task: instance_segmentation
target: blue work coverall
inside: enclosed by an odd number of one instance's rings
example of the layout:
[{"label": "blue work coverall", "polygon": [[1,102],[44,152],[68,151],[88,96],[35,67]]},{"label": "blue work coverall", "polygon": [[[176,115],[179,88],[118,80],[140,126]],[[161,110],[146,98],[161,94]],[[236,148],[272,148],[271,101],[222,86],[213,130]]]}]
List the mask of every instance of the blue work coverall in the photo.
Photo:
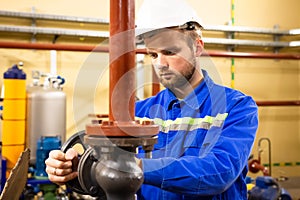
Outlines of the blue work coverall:
[{"label": "blue work coverall", "polygon": [[142,162],[144,174],[144,183],[137,193],[138,200],[184,200],[188,199],[207,200],[247,200],[247,190],[245,180],[246,175],[248,171],[247,161],[252,149],[258,124],[257,106],[253,99],[236,90],[215,84],[212,79],[208,76],[207,72],[203,70],[204,80],[195,88],[193,92],[180,101],[168,88],[154,96],[136,103],[136,118],[140,120],[153,120],[155,124],[159,125],[158,142],[155,144],[151,159],[145,158],[141,149],[138,156],[142,158]]}]

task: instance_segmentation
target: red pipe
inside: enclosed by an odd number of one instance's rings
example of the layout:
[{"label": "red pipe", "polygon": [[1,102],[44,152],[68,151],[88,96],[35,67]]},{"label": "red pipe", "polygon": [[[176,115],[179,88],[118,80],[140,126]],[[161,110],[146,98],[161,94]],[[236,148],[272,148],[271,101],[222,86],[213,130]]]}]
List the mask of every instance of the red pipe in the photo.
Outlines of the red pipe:
[{"label": "red pipe", "polygon": [[214,57],[226,57],[245,58],[253,58],[272,59],[294,59],[299,60],[300,58],[300,54],[296,54],[278,53],[258,53],[240,52],[236,52],[218,51],[209,51],[204,55]]},{"label": "red pipe", "polygon": [[297,100],[293,101],[256,101],[257,105],[260,106],[300,106],[300,100]]},{"label": "red pipe", "polygon": [[[73,51],[86,52],[109,52],[109,47],[105,46],[83,45],[78,45],[58,44],[36,43],[14,42],[0,41],[0,48],[24,49],[49,50]],[[255,53],[239,52],[235,52],[219,51],[209,50],[202,56],[221,57],[226,57],[245,58],[278,59],[284,59],[299,60],[300,58],[300,54],[298,53]],[[147,53],[145,49],[138,49],[137,48],[136,53],[146,54]]]},{"label": "red pipe", "polygon": [[[60,44],[33,43],[18,42],[14,42],[0,41],[0,48],[26,49],[50,50],[74,51],[85,52],[109,52],[109,47],[105,46],[70,45]],[[291,59],[300,60],[300,54],[288,54],[280,53],[276,54],[274,53],[255,53],[233,52],[212,51],[208,51],[204,56],[219,57],[229,57],[248,58],[252,58],[287,59]],[[258,106],[300,106],[300,101],[296,100],[297,101],[258,101],[256,102]],[[155,84],[152,92],[153,94],[157,93],[160,89],[159,90],[159,85]],[[137,49],[136,53],[146,54],[147,53],[145,49]],[[130,106],[133,107],[135,106]]]},{"label": "red pipe", "polygon": [[109,47],[107,46],[103,46],[83,45],[75,45],[61,44],[41,43],[32,43],[20,42],[16,42],[0,41],[0,48],[4,48],[21,49],[26,49],[45,50],[53,50],[70,51],[89,52],[95,51],[96,52],[109,52]]},{"label": "red pipe", "polygon": [[160,84],[157,76],[154,70],[153,69],[152,67],[152,94],[153,96],[157,94],[160,90]]},{"label": "red pipe", "polygon": [[109,45],[110,67],[110,76],[109,95],[110,99],[109,110],[109,119],[112,121],[116,121],[125,122],[134,121],[135,97],[136,76],[135,69],[135,38],[134,34],[135,24],[135,0],[110,0],[110,34]]}]

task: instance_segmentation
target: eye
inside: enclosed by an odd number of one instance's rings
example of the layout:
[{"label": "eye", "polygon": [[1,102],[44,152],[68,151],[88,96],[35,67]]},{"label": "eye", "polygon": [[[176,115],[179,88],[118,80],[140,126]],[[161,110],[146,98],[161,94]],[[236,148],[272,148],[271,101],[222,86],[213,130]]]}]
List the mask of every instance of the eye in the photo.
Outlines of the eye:
[{"label": "eye", "polygon": [[158,57],[157,53],[151,52],[149,52],[148,55],[152,58],[154,59]]},{"label": "eye", "polygon": [[163,50],[162,53],[163,54],[167,56],[175,55],[176,53],[176,51],[172,50]]}]

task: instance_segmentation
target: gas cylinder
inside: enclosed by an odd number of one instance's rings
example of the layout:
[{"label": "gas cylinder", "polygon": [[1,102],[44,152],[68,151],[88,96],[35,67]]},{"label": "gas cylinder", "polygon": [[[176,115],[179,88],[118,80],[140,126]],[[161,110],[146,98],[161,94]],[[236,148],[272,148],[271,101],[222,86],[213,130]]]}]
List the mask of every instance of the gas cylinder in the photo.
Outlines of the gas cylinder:
[{"label": "gas cylinder", "polygon": [[[41,138],[52,137],[60,137],[62,144],[65,140],[66,134],[66,94],[62,90],[61,86],[65,80],[58,76],[52,76],[48,74],[43,74],[34,70],[33,75],[33,83],[27,87],[27,123],[26,146],[31,149],[31,154],[30,163],[34,165],[36,162],[37,147],[37,143]],[[43,79],[44,77],[44,82],[39,84],[39,79]]]},{"label": "gas cylinder", "polygon": [[13,168],[17,161],[20,155],[24,149],[25,143],[25,132],[26,110],[26,75],[20,67],[16,64],[15,64],[5,72],[3,76],[4,80],[3,85],[4,85],[3,108],[3,112],[2,119],[3,117],[2,126],[2,154],[7,160],[7,168],[9,172]]}]

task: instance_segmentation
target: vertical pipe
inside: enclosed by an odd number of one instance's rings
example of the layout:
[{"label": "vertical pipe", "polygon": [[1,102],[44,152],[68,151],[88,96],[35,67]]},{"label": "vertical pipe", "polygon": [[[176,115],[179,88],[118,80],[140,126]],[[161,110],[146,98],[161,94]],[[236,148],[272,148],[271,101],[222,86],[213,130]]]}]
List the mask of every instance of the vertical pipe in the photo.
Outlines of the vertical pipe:
[{"label": "vertical pipe", "polygon": [[235,23],[235,18],[234,20],[235,16],[235,5],[234,0],[231,0],[231,22],[233,26]]},{"label": "vertical pipe", "polygon": [[231,58],[231,88],[235,88],[235,59],[233,58]]},{"label": "vertical pipe", "polygon": [[[235,88],[235,59],[233,58],[231,58],[231,88]],[[234,26],[235,20],[234,18],[235,16],[234,12],[235,8],[234,0],[231,0],[231,25]],[[234,39],[234,32],[232,35],[232,39]],[[233,48],[232,49],[233,51]]]},{"label": "vertical pipe", "polygon": [[50,74],[52,75],[56,75],[57,73],[57,51],[55,50],[50,50]]},{"label": "vertical pipe", "polygon": [[272,174],[272,168],[271,153],[271,140],[268,138],[260,138],[258,142],[258,159],[261,163],[261,152],[262,154],[261,146],[261,142],[264,140],[266,140],[268,144],[268,157],[269,173],[270,177]]},{"label": "vertical pipe", "polygon": [[[135,40],[134,36],[135,20],[135,0],[110,0],[110,39],[109,43],[110,69],[109,68],[110,76],[110,81],[109,94],[110,98],[109,111],[109,120],[114,121],[121,121],[125,122],[134,120],[135,86],[136,82],[135,71]],[[119,83],[122,78],[122,84]]]},{"label": "vertical pipe", "polygon": [[158,78],[155,72],[153,66],[152,69],[152,94],[153,96],[157,94],[157,92],[158,94],[160,90],[160,86]]}]

